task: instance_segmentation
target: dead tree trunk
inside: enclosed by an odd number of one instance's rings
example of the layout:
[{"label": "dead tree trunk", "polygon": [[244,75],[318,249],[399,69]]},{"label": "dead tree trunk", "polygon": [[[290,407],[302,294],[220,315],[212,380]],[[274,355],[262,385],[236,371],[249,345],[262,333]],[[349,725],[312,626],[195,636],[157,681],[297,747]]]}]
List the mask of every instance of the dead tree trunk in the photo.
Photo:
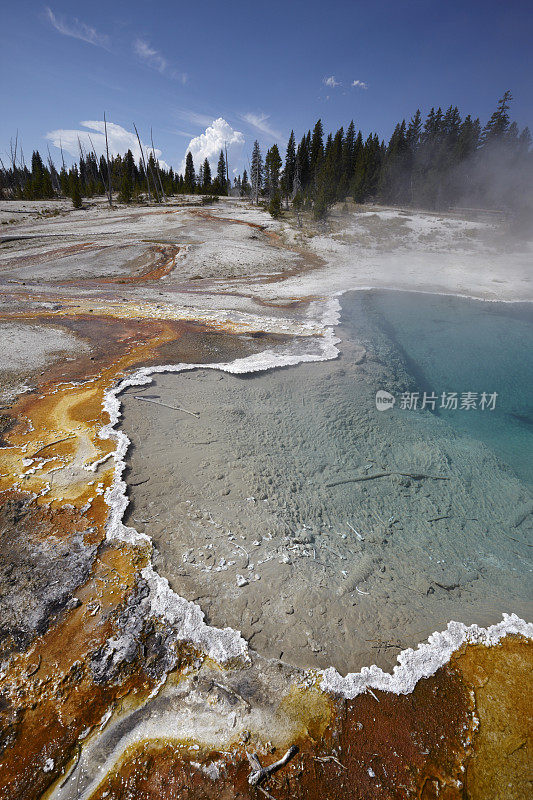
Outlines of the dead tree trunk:
[{"label": "dead tree trunk", "polygon": [[162,183],[160,174],[158,161],[156,158],[154,145],[153,138],[152,127],[151,129],[151,136],[152,152],[159,182],[159,185],[161,193],[162,198],[166,203],[166,198]]},{"label": "dead tree trunk", "polygon": [[109,157],[109,152],[107,131],[106,116],[104,111],[104,121],[106,144],[107,165],[108,177],[108,182],[109,204],[112,208],[112,194],[111,173]]},{"label": "dead tree trunk", "polygon": [[225,150],[226,171],[227,189],[228,195],[230,194],[231,188],[229,177],[229,169],[227,153],[227,148],[226,141],[224,142]]},{"label": "dead tree trunk", "polygon": [[134,127],[137,137],[141,154],[141,157],[145,174],[146,181],[147,185],[148,195],[149,201],[151,201],[151,195],[149,181],[148,172],[141,142],[135,123],[133,123]]},{"label": "dead tree trunk", "polygon": [[[62,160],[62,168],[66,173],[66,168],[64,159],[64,155],[62,146],[61,137],[60,139],[60,148]],[[104,185],[105,187],[105,183],[104,181]]]}]

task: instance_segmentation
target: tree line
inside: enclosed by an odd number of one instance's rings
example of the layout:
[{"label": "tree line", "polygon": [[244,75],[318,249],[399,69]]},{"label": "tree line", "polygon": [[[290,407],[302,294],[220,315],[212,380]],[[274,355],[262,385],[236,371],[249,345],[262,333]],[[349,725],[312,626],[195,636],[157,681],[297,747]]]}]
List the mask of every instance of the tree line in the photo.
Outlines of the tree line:
[{"label": "tree line", "polygon": [[30,168],[25,162],[22,154],[12,142],[11,149],[11,163],[8,168],[0,159],[0,196],[6,199],[33,200],[71,197],[75,207],[82,207],[82,198],[108,194],[115,194],[120,202],[128,203],[139,201],[146,197],[159,203],[170,195],[195,193],[219,195],[228,193],[226,162],[221,150],[217,174],[213,179],[207,158],[196,175],[191,154],[187,154],[185,170],[183,175],[174,172],[173,168],[164,169],[151,151],[147,158],[143,155],[137,163],[130,148],[123,156],[98,157],[94,151],[86,152],[81,145],[79,160],[67,168],[64,161],[60,170],[56,168],[49,154],[45,165],[39,151],[33,151]]},{"label": "tree line", "polygon": [[531,194],[533,159],[529,128],[521,130],[510,118],[511,92],[506,92],[485,125],[468,115],[462,119],[456,105],[444,110],[432,108],[424,121],[418,109],[408,122],[403,119],[396,126],[387,145],[375,132],[364,138],[352,120],[347,127],[325,136],[321,119],[296,143],[295,133],[291,131],[283,161],[277,144],[272,145],[263,156],[258,141],[254,142],[249,168],[230,182],[227,159],[221,149],[214,177],[207,157],[196,170],[192,154],[187,152],[184,175],[162,167],[152,152],[137,163],[131,151],[108,158],[84,151],[80,142],[80,158],[67,170],[64,162],[58,172],[49,154],[46,165],[37,151],[32,154],[31,170],[12,143],[10,166],[0,162],[0,193],[4,198],[43,199],[59,196],[70,196],[75,206],[81,206],[81,197],[116,193],[121,202],[131,202],[146,197],[158,201],[175,194],[225,195],[230,193],[249,198],[256,203],[265,202],[274,217],[291,204],[299,215],[301,209],[309,209],[317,219],[325,217],[332,205],[349,197],[358,203],[373,201],[393,205],[407,205],[436,210],[460,205],[507,210],[519,207]]}]

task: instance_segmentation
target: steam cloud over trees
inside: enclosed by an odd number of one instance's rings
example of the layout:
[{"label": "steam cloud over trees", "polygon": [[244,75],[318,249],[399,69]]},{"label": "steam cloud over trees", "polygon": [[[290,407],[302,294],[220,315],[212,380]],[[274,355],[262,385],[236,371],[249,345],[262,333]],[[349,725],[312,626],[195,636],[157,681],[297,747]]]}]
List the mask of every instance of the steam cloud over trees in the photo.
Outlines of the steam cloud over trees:
[{"label": "steam cloud over trees", "polygon": [[5,198],[36,199],[69,196],[79,207],[80,195],[88,197],[105,193],[109,186],[124,203],[139,200],[149,187],[155,200],[179,193],[249,196],[255,203],[265,199],[275,217],[291,202],[297,211],[307,207],[317,219],[324,217],[332,205],[349,197],[358,202],[376,201],[393,205],[409,205],[434,211],[463,206],[531,213],[531,186],[533,182],[533,157],[529,128],[520,131],[510,117],[511,93],[506,91],[486,125],[468,115],[462,118],[457,107],[431,109],[424,121],[419,109],[410,119],[399,121],[387,145],[375,132],[365,138],[352,121],[349,125],[325,136],[321,120],[297,142],[293,130],[289,136],[284,164],[277,144],[271,145],[263,158],[258,141],[253,144],[249,170],[229,181],[225,153],[221,150],[214,180],[208,158],[195,166],[190,150],[186,156],[184,175],[178,174],[157,160],[153,150],[137,163],[130,148],[124,155],[114,155],[108,160],[86,151],[81,143],[79,161],[68,170],[63,162],[60,170],[56,169],[49,153],[45,164],[39,152],[33,152],[30,170],[16,141],[12,142],[9,164],[0,163],[0,195]]}]

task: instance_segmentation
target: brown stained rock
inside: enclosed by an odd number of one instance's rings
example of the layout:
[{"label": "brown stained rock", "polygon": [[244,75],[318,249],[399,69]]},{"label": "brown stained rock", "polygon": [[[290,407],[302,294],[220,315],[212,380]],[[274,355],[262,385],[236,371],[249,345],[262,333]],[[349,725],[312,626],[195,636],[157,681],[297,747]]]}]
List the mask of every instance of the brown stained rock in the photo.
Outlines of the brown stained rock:
[{"label": "brown stained rock", "polygon": [[531,696],[531,679],[533,667],[533,648],[530,642],[518,637],[506,637],[497,647],[487,648],[481,645],[464,647],[452,660],[454,665],[460,672],[466,685],[475,695],[475,714],[479,722],[474,738],[474,753],[467,766],[466,785],[469,800],[522,800],[533,795],[531,766],[533,762],[533,718]]},{"label": "brown stained rock", "polygon": [[[367,693],[347,702],[337,699],[335,718],[324,735],[321,724],[299,743],[301,752],[263,787],[277,800],[439,800],[521,800],[532,795],[527,770],[531,760],[531,714],[527,687],[532,665],[532,644],[516,637],[506,637],[497,647],[466,646],[432,677],[420,681],[411,694],[398,696],[383,692]],[[169,800],[175,797],[199,800],[221,798],[261,798],[265,797],[248,784],[249,766],[243,746],[230,755],[221,753],[191,753],[186,743],[159,741],[147,742],[127,750],[116,770],[105,779],[89,800]],[[305,690],[298,690],[286,703],[305,720]],[[278,760],[280,752],[260,756],[262,765]],[[315,717],[309,713],[310,729]],[[321,736],[318,742],[311,734]]]},{"label": "brown stained rock", "polygon": [[[0,742],[3,746],[0,756],[0,800],[37,800],[51,783],[61,775],[73,757],[81,734],[99,724],[107,709],[125,696],[135,694],[140,702],[155,685],[143,668],[142,660],[144,653],[140,639],[134,658],[119,671],[115,670],[108,681],[95,682],[91,666],[91,656],[104,646],[108,639],[120,633],[120,615],[132,593],[138,572],[146,561],[131,548],[104,546],[100,552],[89,581],[76,592],[81,604],[66,614],[42,636],[34,641],[30,651],[12,657],[0,690]],[[50,758],[53,762],[53,769],[43,769]]]},{"label": "brown stained rock", "polygon": [[75,590],[87,580],[96,555],[96,544],[91,541],[93,532],[88,519],[80,515],[73,509],[63,509],[53,512],[48,508],[37,506],[27,498],[14,495],[0,506],[0,657],[5,658],[10,652],[25,649],[33,638],[44,633],[62,611],[80,602],[74,596]]},{"label": "brown stained rock", "polygon": [[[98,438],[97,429],[108,421],[102,409],[103,391],[128,371],[147,364],[228,360],[266,346],[197,324],[166,321],[136,321],[84,316],[61,318],[61,323],[91,343],[93,361],[85,353],[72,361],[55,364],[37,382],[40,393],[22,396],[6,416],[5,437],[13,467],[4,472],[0,509],[4,570],[0,569],[0,590],[11,611],[0,619],[4,627],[4,658],[10,657],[0,684],[0,800],[37,800],[75,756],[79,735],[99,723],[106,710],[121,698],[134,693],[142,700],[169,666],[165,636],[152,621],[138,635],[129,614],[139,571],[147,564],[148,553],[102,543],[108,509],[102,495],[94,496],[94,474],[86,472],[84,480],[72,493],[70,508],[65,506],[65,487],[30,501],[28,492],[39,489],[43,468],[25,481],[26,494],[13,489],[13,474],[28,453],[54,457],[53,467],[75,455],[77,437],[92,440],[98,457],[114,449],[113,441]],[[106,641],[130,626],[132,641],[127,662],[106,674]],[[94,378],[89,386],[58,388],[58,382]],[[105,486],[109,483],[112,466],[98,478]],[[84,514],[79,510],[90,495],[93,504]]]},{"label": "brown stained rock", "polygon": [[[434,676],[419,683],[412,694],[400,696],[379,692],[363,695],[352,701],[336,701],[336,717],[323,737],[317,741],[309,735],[299,742],[300,753],[265,784],[265,789],[278,800],[394,800],[401,798],[459,800],[464,797],[463,768],[469,754],[473,723],[471,698],[458,673],[445,666]],[[236,751],[232,757],[218,753],[193,755],[177,743],[147,742],[126,752],[118,770],[103,781],[90,800],[170,800],[175,797],[202,800],[206,798],[264,798],[262,794],[248,783],[250,768],[244,750]],[[305,722],[307,711],[296,696],[289,701]],[[312,734],[320,734],[322,726],[312,712],[309,717]],[[279,759],[281,752],[260,756],[264,766]]]}]

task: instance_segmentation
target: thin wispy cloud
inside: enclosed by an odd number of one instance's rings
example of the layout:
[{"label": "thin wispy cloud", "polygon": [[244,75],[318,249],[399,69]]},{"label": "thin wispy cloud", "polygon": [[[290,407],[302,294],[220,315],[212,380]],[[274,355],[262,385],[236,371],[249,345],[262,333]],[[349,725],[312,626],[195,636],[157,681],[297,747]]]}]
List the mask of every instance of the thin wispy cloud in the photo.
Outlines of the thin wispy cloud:
[{"label": "thin wispy cloud", "polygon": [[133,51],[143,62],[153,69],[157,70],[161,74],[181,82],[185,84],[187,80],[187,74],[177,71],[161,53],[153,47],[145,40],[138,38],[133,41]]},{"label": "thin wispy cloud", "polygon": [[207,126],[212,122],[215,117],[215,114],[205,114],[196,112],[188,109],[179,108],[175,110],[176,116],[188,122],[193,125],[198,125],[205,128]]},{"label": "thin wispy cloud", "polygon": [[334,75],[327,77],[326,76],[323,80],[324,85],[330,87],[330,88],[334,88],[341,85],[341,82],[336,80]]},{"label": "thin wispy cloud", "polygon": [[[46,138],[55,146],[61,148],[75,158],[79,158],[79,143],[87,151],[95,150],[97,156],[105,155],[106,151],[105,125],[104,121],[96,121],[82,121],[80,125],[89,130],[75,129],[57,129],[46,134]],[[129,148],[132,152],[137,163],[141,157],[141,153],[136,134],[131,132],[119,125],[108,121],[107,126],[109,149],[112,155],[124,155]],[[163,168],[168,169],[168,164],[160,158],[162,151],[155,147],[154,154]],[[151,152],[151,147],[143,143],[143,149],[146,155]]]},{"label": "thin wispy cloud", "polygon": [[368,87],[367,83],[363,81],[359,80],[353,80],[351,86],[355,88],[367,89]]},{"label": "thin wispy cloud", "polygon": [[[209,124],[204,133],[191,139],[185,153],[191,152],[196,169],[200,167],[206,158],[210,161],[211,165],[216,168],[216,164],[221,150],[228,149],[230,158],[239,155],[245,142],[243,133],[232,128],[226,120],[220,117]],[[185,166],[185,158],[180,166],[183,173]]]},{"label": "thin wispy cloud", "polygon": [[80,40],[95,46],[110,50],[110,39],[107,35],[99,33],[95,28],[83,22],[76,18],[67,19],[64,17],[56,15],[49,7],[45,7],[45,17],[56,31],[63,35]]},{"label": "thin wispy cloud", "polygon": [[283,134],[271,127],[268,121],[271,116],[260,113],[249,112],[240,116],[241,119],[246,122],[255,129],[275,140],[284,140]]}]

